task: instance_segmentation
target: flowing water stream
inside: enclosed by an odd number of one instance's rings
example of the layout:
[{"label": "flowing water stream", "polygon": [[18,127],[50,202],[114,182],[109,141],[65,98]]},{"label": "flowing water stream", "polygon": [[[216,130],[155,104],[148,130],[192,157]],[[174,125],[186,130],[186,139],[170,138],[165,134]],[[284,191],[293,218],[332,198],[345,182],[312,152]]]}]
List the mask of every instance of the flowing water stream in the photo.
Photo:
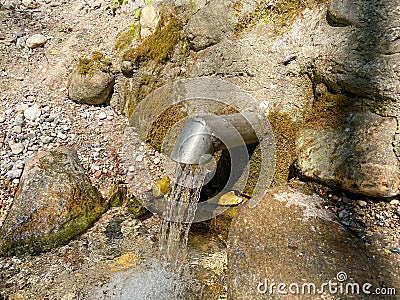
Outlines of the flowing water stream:
[{"label": "flowing water stream", "polygon": [[201,190],[205,179],[205,175],[200,166],[196,165],[177,164],[172,186],[166,197],[167,206],[163,214],[163,220],[159,242],[160,260],[165,261],[174,270],[180,272],[185,265],[188,236],[190,227],[194,219]]},{"label": "flowing water stream", "polygon": [[[176,164],[171,190],[165,197],[166,206],[163,215],[163,219],[160,231],[159,252],[155,259],[146,262],[137,268],[116,274],[111,280],[109,284],[99,291],[95,299],[141,300],[145,299],[152,300],[193,300],[201,298],[201,289],[191,275],[189,268],[189,259],[187,253],[187,246],[189,231],[195,216],[202,186],[208,170],[197,165]],[[104,295],[107,290],[107,296]]]}]

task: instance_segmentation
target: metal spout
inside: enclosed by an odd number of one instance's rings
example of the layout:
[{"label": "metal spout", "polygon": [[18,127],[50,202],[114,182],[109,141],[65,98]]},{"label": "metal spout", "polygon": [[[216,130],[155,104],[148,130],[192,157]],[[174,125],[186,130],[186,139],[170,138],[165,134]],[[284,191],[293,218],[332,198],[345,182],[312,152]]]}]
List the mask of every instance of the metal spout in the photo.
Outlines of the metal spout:
[{"label": "metal spout", "polygon": [[208,162],[215,151],[225,148],[231,148],[243,146],[247,144],[254,144],[258,139],[256,132],[260,127],[259,119],[256,113],[252,112],[245,112],[236,114],[222,115],[209,115],[195,116],[188,119],[181,134],[180,135],[170,156],[172,160],[180,163],[189,164],[203,164]]}]

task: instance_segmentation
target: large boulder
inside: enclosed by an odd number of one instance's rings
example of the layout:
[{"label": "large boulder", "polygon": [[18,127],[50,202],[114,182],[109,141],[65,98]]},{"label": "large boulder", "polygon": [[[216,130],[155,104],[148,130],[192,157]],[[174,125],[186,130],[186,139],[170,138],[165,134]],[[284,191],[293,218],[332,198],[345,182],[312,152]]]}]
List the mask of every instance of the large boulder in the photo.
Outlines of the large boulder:
[{"label": "large boulder", "polygon": [[[328,284],[332,282],[332,290],[339,288],[339,284],[343,284],[344,292],[347,284],[357,283],[361,286],[359,294],[353,293],[357,297],[362,297],[362,288],[365,283],[369,283],[376,287],[384,285],[391,286],[392,282],[384,266],[379,264],[369,252],[364,243],[350,233],[347,229],[340,225],[335,215],[324,209],[324,200],[299,184],[298,188],[284,187],[272,190],[255,208],[249,208],[246,204],[240,209],[231,226],[228,241],[228,285],[229,299],[295,299],[309,299],[314,296],[319,295],[326,299],[336,299],[340,292],[330,292]],[[317,293],[324,286],[324,293]],[[366,294],[373,291],[370,287]],[[346,293],[346,297],[353,296]]]},{"label": "large boulder", "polygon": [[10,211],[3,225],[0,229],[0,255],[10,255],[26,253],[35,253],[51,249],[66,242],[87,229],[107,208],[107,204],[97,189],[91,185],[89,178],[85,175],[85,171],[80,163],[75,151],[65,148],[61,148],[57,150],[46,152],[40,152],[34,156],[27,162]]},{"label": "large boulder", "polygon": [[78,103],[83,104],[97,105],[106,104],[110,100],[115,82],[114,75],[110,72],[111,62],[98,52],[94,52],[90,58],[81,58],[76,68],[69,77],[68,86],[68,95],[70,99]]},{"label": "large boulder", "polygon": [[314,180],[355,193],[376,197],[391,197],[400,194],[400,165],[399,160],[395,153],[392,143],[398,127],[396,117],[384,117],[368,112],[349,113],[343,115],[343,120],[340,125],[335,123],[330,126],[322,128],[312,126],[302,130],[297,140],[297,147],[298,155],[297,166],[303,175]]}]

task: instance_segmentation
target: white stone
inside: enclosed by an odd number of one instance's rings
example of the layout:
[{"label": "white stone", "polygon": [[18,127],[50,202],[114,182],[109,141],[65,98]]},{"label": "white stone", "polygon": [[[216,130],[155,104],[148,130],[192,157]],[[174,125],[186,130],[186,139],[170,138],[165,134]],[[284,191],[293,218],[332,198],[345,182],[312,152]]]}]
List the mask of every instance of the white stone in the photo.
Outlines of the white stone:
[{"label": "white stone", "polygon": [[359,200],[358,203],[360,207],[366,207],[367,206],[367,202],[362,200]]},{"label": "white stone", "polygon": [[43,45],[47,42],[47,38],[44,35],[40,34],[35,34],[31,36],[26,40],[26,46],[31,49],[39,47]]},{"label": "white stone", "polygon": [[139,162],[143,161],[144,157],[143,155],[139,155],[136,157],[136,161]]},{"label": "white stone", "polygon": [[16,42],[16,48],[20,50],[24,48],[25,48],[26,44],[26,39],[28,39],[24,36],[25,37],[19,37]]},{"label": "white stone", "polygon": [[7,172],[7,177],[9,180],[17,178],[20,178],[22,174],[22,169],[13,169]]},{"label": "white stone", "polygon": [[20,161],[18,161],[15,166],[15,167],[19,169],[23,169],[24,167],[24,162]]},{"label": "white stone", "polygon": [[19,134],[23,131],[22,130],[21,126],[17,126],[19,125],[15,126],[14,125],[13,131],[18,134]]},{"label": "white stone", "polygon": [[5,121],[5,117],[2,115],[0,115],[0,123],[6,122]]},{"label": "white stone", "polygon": [[106,119],[107,117],[106,113],[104,112],[100,112],[100,114],[98,116],[99,119],[102,120]]},{"label": "white stone", "polygon": [[10,146],[11,150],[14,155],[17,155],[23,152],[24,150],[24,145],[21,143],[16,143],[11,145]]},{"label": "white stone", "polygon": [[50,115],[47,119],[48,122],[53,122],[55,120],[56,116],[57,115],[51,114]]},{"label": "white stone", "polygon": [[36,106],[32,106],[28,108],[24,111],[24,117],[29,120],[34,121],[40,117],[41,115],[41,110]]},{"label": "white stone", "polygon": [[131,173],[135,172],[135,166],[129,166],[128,171]]},{"label": "white stone", "polygon": [[25,104],[20,104],[15,107],[15,110],[18,111],[24,111],[29,108],[29,105],[24,103]]},{"label": "white stone", "polygon": [[389,203],[392,205],[399,205],[400,203],[400,201],[396,199],[393,200]]},{"label": "white stone", "polygon": [[63,140],[65,140],[67,137],[68,136],[62,133],[60,131],[57,135],[57,137]]},{"label": "white stone", "polygon": [[28,7],[32,5],[33,1],[31,0],[22,0],[22,4],[26,7]]},{"label": "white stone", "polygon": [[154,163],[155,164],[159,164],[161,160],[159,159],[161,158],[156,157],[156,159],[155,157],[153,161]]}]

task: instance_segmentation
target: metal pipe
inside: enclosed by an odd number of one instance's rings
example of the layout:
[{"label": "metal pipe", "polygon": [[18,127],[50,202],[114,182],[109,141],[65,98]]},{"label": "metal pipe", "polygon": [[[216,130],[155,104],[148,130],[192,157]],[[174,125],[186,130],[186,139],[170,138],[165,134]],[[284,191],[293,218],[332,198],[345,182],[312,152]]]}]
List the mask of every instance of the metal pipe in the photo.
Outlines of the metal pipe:
[{"label": "metal pipe", "polygon": [[179,137],[171,154],[171,159],[177,162],[188,164],[203,164],[209,161],[213,153],[218,150],[225,148],[233,148],[250,144],[254,144],[258,139],[256,132],[261,127],[259,119],[256,113],[252,112],[239,113],[226,115],[204,115],[191,117],[187,120],[183,130]]}]

